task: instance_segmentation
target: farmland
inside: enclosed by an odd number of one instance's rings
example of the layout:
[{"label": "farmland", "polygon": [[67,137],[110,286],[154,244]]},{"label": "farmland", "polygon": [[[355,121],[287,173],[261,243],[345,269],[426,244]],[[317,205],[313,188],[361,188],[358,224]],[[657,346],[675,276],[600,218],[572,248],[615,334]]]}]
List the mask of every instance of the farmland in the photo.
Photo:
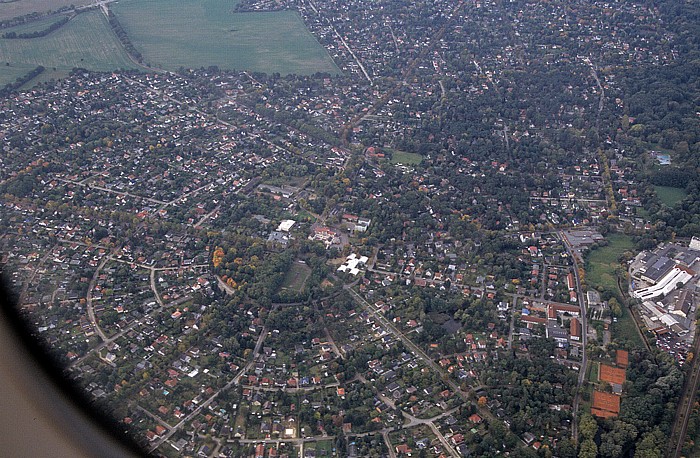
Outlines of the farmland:
[{"label": "farmland", "polygon": [[338,69],[326,52],[309,32],[296,12],[284,11],[261,13],[233,13],[234,2],[222,0],[209,0],[193,3],[174,2],[170,0],[156,0],[145,2],[134,0],[126,0],[112,6],[112,10],[119,20],[137,49],[142,53],[145,62],[155,67],[174,71],[182,66],[192,68],[206,67],[215,65],[223,69],[233,69],[286,74],[312,74],[318,72],[338,73]]},{"label": "farmland", "polygon": [[55,15],[16,26],[2,29],[1,33],[3,34],[7,33],[14,32],[18,34],[25,33],[29,33],[41,31],[49,27],[60,20],[66,16],[63,15]]},{"label": "farmland", "polygon": [[93,3],[93,0],[23,0],[19,1],[9,1],[0,3],[0,21],[37,12],[43,13],[72,5],[77,7]]},{"label": "farmland", "polygon": [[81,67],[92,70],[109,70],[135,67],[115,37],[101,12],[95,10],[78,15],[64,26],[47,36],[30,39],[0,39],[0,61],[13,70],[0,72],[0,86],[15,80],[19,74],[23,75],[40,64],[56,75],[68,73],[72,68]]}]

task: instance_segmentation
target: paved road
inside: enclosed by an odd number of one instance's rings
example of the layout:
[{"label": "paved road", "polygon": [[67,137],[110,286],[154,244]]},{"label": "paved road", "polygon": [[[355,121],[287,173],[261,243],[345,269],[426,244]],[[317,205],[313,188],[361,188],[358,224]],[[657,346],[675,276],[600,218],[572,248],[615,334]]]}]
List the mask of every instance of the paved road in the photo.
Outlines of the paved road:
[{"label": "paved road", "polygon": [[95,288],[100,272],[106,263],[111,259],[111,255],[108,255],[103,258],[95,271],[89,284],[86,298],[86,302],[88,318],[103,342],[109,339],[99,326],[97,321],[92,303],[92,299],[93,289]]},{"label": "paved road", "polygon": [[210,405],[219,394],[228,390],[233,386],[239,384],[240,378],[248,371],[252,368],[263,344],[268,332],[264,326],[259,336],[252,354],[251,360],[238,372],[236,376],[232,379],[223,387],[215,392],[205,401],[170,429],[159,439],[150,446],[151,453],[158,448],[178,431],[186,424],[198,415],[202,410]]},{"label": "paved road", "polygon": [[580,405],[582,388],[584,383],[587,370],[588,359],[587,350],[587,337],[588,333],[587,322],[587,314],[586,305],[580,282],[578,261],[567,238],[564,236],[563,231],[559,231],[559,238],[563,241],[569,255],[573,260],[574,277],[576,282],[576,289],[579,303],[581,310],[580,317],[580,323],[582,327],[581,350],[581,363],[578,376],[577,387],[577,392],[574,398],[572,417],[572,437],[576,442],[578,439],[578,412]]}]

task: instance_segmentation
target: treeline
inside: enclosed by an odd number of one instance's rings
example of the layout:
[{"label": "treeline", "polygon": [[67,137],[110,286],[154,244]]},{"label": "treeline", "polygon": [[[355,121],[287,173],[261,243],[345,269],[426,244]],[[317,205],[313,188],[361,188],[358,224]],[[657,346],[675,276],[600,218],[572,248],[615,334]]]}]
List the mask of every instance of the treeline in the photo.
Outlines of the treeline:
[{"label": "treeline", "polygon": [[37,76],[44,72],[45,69],[46,68],[40,65],[34,69],[26,74],[17,78],[15,82],[6,84],[0,91],[0,98],[10,94],[13,91],[18,89],[30,81]]},{"label": "treeline", "polygon": [[115,33],[129,55],[137,61],[137,62],[142,63],[143,59],[142,55],[134,46],[123,27],[117,18],[111,10],[109,10],[108,15],[108,21],[112,29]]},{"label": "treeline", "polygon": [[655,171],[650,178],[651,183],[658,186],[667,186],[679,188],[686,188],[690,182],[697,178],[692,169],[684,169],[673,167],[665,167]]},{"label": "treeline", "polygon": [[18,33],[14,32],[7,32],[2,35],[3,38],[8,39],[27,39],[43,37],[58,29],[67,23],[71,18],[68,16],[63,16],[62,18],[52,24],[48,27],[42,30],[38,30],[33,32]]},{"label": "treeline", "polygon": [[49,10],[45,12],[34,12],[24,15],[1,21],[0,22],[0,29],[4,29],[32,22],[42,18],[48,17],[54,14],[64,13],[69,11],[78,12],[73,5],[70,5],[59,8],[55,10]]}]

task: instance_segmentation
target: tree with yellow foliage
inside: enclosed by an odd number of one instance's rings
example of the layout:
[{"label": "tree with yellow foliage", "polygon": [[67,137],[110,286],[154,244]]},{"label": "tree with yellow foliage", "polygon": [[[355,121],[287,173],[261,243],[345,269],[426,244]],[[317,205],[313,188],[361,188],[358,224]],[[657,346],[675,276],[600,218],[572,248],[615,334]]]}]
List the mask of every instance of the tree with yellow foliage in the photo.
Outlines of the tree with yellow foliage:
[{"label": "tree with yellow foliage", "polygon": [[223,259],[225,254],[223,249],[222,247],[218,247],[214,250],[212,258],[213,266],[216,268],[220,265]]}]

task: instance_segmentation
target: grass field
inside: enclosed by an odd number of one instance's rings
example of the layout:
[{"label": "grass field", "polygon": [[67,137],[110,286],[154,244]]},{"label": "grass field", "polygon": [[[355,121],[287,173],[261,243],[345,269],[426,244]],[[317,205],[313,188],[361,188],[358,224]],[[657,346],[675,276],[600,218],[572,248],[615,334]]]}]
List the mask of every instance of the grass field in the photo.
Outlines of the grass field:
[{"label": "grass field", "polygon": [[282,289],[289,289],[297,292],[301,292],[307,280],[311,273],[311,269],[306,264],[302,264],[298,262],[294,262],[292,265],[283,282]]},{"label": "grass field", "polygon": [[666,186],[654,186],[657,196],[662,203],[670,207],[672,207],[678,202],[687,196],[687,194],[685,190],[681,188],[670,187]]},{"label": "grass field", "polygon": [[599,372],[599,363],[595,361],[594,361],[590,363],[589,370],[589,374],[588,378],[589,382],[593,383],[597,383],[598,382]]},{"label": "grass field", "polygon": [[229,0],[204,0],[197,2],[180,2],[172,0],[124,0],[112,6],[112,10],[123,26],[135,47],[142,53],[145,62],[155,67],[176,71],[179,67],[197,68],[215,65],[222,69],[233,69],[285,74],[312,74],[316,72],[338,73],[338,69],[325,50],[308,31],[297,13],[292,11],[284,11],[261,13],[232,13],[237,2]]},{"label": "grass field", "polygon": [[[24,74],[41,64],[54,75],[64,74],[77,66],[91,70],[110,70],[135,67],[112,32],[101,12],[91,11],[79,15],[56,31],[45,37],[30,39],[0,39],[0,86],[16,80],[18,71]],[[10,68],[5,64],[9,62]]]},{"label": "grass field", "polygon": [[618,318],[618,322],[612,324],[611,331],[613,340],[614,339],[626,340],[631,347],[635,347],[642,348],[644,345],[642,338],[636,328],[633,317],[628,307],[623,305],[621,308],[622,310],[622,316]]},{"label": "grass field", "polygon": [[[601,291],[606,289],[615,292],[619,300],[623,299],[618,289],[617,280],[615,269],[620,266],[618,259],[623,252],[634,249],[632,238],[623,234],[611,234],[606,237],[609,245],[592,250],[586,261],[586,281],[588,286]],[[642,346],[643,344],[635,326],[634,320],[628,308],[622,305],[622,315],[611,328],[613,339],[621,339],[626,340],[633,346]]]},{"label": "grass field", "polygon": [[589,286],[600,290],[607,289],[617,291],[617,280],[615,274],[615,269],[620,265],[618,261],[619,256],[625,251],[633,249],[634,245],[631,238],[623,234],[612,234],[605,238],[608,242],[607,246],[593,250],[587,258],[586,267],[586,281]]},{"label": "grass field", "polygon": [[422,156],[416,153],[411,153],[398,150],[387,150],[392,153],[391,163],[396,164],[411,165],[415,165],[419,164],[422,160]]},{"label": "grass field", "polygon": [[0,63],[0,86],[13,82],[19,77],[26,75],[29,71],[33,70],[36,66],[17,64],[12,64],[8,67],[5,60]]},{"label": "grass field", "polygon": [[0,30],[0,35],[11,32],[14,32],[18,34],[25,33],[30,33],[45,30],[54,23],[60,21],[64,16],[62,15],[58,15],[34,21],[24,24]]},{"label": "grass field", "polygon": [[59,8],[72,5],[79,6],[86,5],[94,2],[94,0],[17,0],[19,1],[5,2],[0,3],[0,20],[4,20],[36,12],[47,12],[51,10],[55,11]]}]

